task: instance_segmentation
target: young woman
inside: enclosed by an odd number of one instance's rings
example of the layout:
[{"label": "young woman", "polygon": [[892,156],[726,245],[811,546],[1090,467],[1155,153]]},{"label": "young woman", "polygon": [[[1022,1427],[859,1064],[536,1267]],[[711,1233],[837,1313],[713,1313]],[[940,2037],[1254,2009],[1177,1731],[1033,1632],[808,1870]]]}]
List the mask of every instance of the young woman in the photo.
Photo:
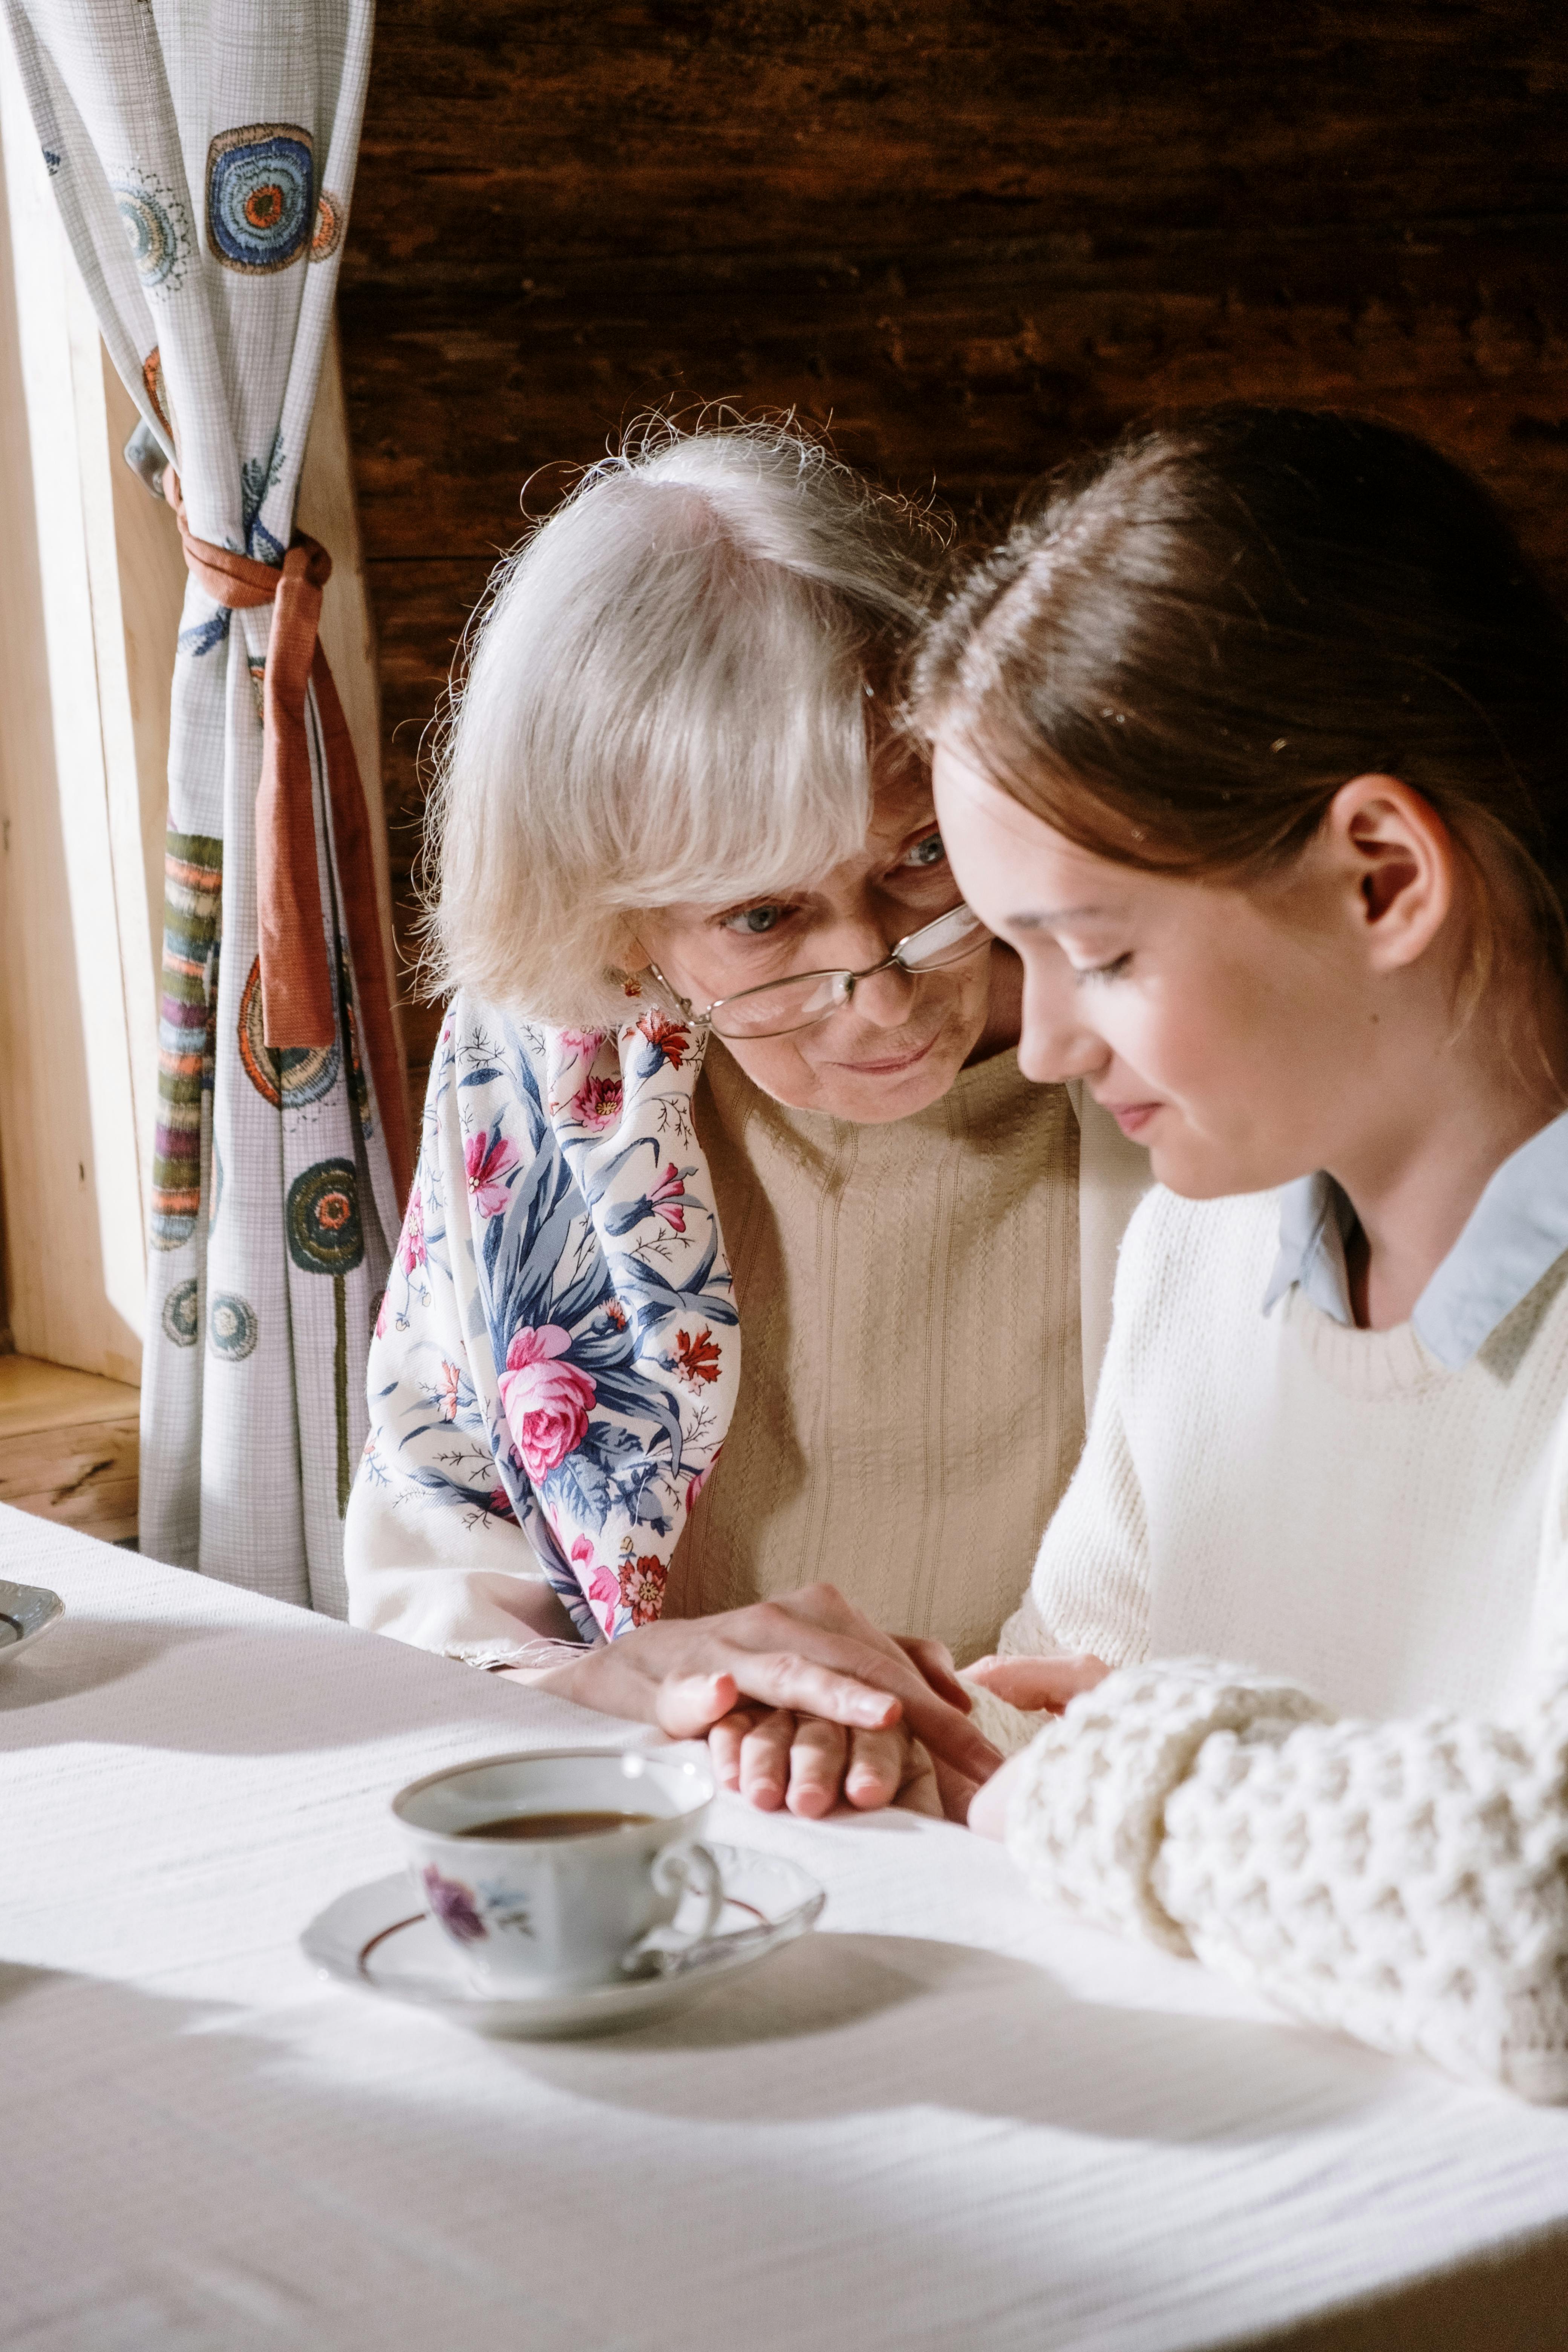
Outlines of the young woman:
[{"label": "young woman", "polygon": [[1158,1184],[1131,1223],[1117,1275],[1113,1332],[1083,1462],[1040,1549],[1029,1600],[980,1676],[987,1729],[1022,1752],[980,1793],[972,1819],[1008,1846],[1044,1896],[1247,1979],[1306,2017],[1543,2100],[1568,2097],[1568,631],[1485,495],[1430,449],[1388,428],[1328,415],[1237,410],[1146,434],[1068,485],[970,579],[925,646],[916,701],[935,747],[937,808],[965,897],[1025,961],[1023,1068],[1038,1080],[1079,1079],[1150,1152]]},{"label": "young woman", "polygon": [[954,1808],[997,1759],[971,1726],[951,1660],[989,1651],[1081,1445],[1085,1362],[1097,1367],[1116,1237],[1147,1167],[1101,1117],[1018,1073],[1018,963],[963,907],[934,819],[928,769],[889,726],[888,687],[919,616],[930,546],[907,512],[788,432],[744,430],[655,437],[595,470],[504,569],[481,626],[444,768],[435,939],[450,1003],[430,1080],[417,1181],[370,1360],[371,1442],[350,1504],[344,1547],[354,1622],[680,1733],[714,1728],[723,1776],[763,1806],[934,1801],[926,1751],[952,1768]]}]

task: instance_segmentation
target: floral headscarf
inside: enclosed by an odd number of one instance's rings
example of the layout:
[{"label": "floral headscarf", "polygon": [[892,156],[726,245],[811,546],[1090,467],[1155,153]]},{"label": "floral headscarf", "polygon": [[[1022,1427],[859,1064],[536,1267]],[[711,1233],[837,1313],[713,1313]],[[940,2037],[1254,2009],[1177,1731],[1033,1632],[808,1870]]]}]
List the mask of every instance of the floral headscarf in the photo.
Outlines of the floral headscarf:
[{"label": "floral headscarf", "polygon": [[386,1488],[395,1507],[458,1512],[477,1531],[494,1519],[516,1520],[584,1635],[607,1639],[659,1615],[674,1545],[728,1430],[740,1375],[740,1334],[709,1171],[695,1136],[690,1106],[706,1042],[703,1032],[650,1007],[618,1030],[558,1030],[513,1024],[460,995],[448,1010],[430,1076],[416,1175],[370,1356],[371,1434],[360,1476]]}]

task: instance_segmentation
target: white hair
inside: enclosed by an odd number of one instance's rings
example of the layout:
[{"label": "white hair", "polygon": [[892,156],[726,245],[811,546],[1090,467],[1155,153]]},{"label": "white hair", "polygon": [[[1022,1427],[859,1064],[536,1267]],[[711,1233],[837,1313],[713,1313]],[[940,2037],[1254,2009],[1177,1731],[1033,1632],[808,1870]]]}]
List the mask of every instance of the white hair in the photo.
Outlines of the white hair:
[{"label": "white hair", "polygon": [[681,432],[661,422],[591,471],[497,572],[439,755],[429,837],[438,856],[438,887],[428,922],[432,979],[529,1017],[562,1024],[626,1017],[626,993],[616,978],[642,910],[684,902],[719,904],[814,879],[864,843],[871,805],[867,707],[868,665],[887,681],[919,618],[930,523],[785,425]]}]

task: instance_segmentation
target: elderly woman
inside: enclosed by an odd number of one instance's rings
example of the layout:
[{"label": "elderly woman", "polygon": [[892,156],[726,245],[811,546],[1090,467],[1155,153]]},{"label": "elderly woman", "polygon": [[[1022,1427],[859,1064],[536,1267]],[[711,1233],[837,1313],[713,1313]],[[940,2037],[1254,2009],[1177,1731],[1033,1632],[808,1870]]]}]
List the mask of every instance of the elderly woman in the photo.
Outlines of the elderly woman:
[{"label": "elderly woman", "polygon": [[951,1662],[990,1651],[1079,1455],[1120,1230],[1142,1182],[1142,1160],[1091,1108],[1019,1075],[1019,966],[964,908],[936,827],[928,775],[891,725],[888,694],[919,613],[927,546],[919,519],[786,431],[750,429],[659,437],[596,468],[500,572],[447,746],[437,807],[437,966],[452,996],[431,1074],[417,1177],[370,1358],[371,1433],[345,1530],[352,1617],[361,1625],[686,1734],[711,1729],[723,1777],[761,1805],[932,1801],[922,1748],[952,1769],[951,1803],[993,1766]]}]

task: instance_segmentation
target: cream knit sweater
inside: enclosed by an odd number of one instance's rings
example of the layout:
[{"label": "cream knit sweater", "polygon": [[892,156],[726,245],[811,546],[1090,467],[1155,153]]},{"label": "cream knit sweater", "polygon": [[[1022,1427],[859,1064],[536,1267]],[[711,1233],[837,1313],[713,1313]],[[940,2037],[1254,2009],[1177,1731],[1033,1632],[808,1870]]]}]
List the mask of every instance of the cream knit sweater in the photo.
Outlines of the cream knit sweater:
[{"label": "cream knit sweater", "polygon": [[983,1695],[980,1721],[1005,1746],[1033,1738],[1007,1824],[1009,1848],[1040,1894],[1091,1920],[1192,1952],[1313,2021],[1542,2100],[1568,2099],[1568,1263],[1561,1260],[1461,1370],[1445,1370],[1406,1327],[1380,1334],[1345,1329],[1292,1290],[1268,1318],[1259,1308],[1279,1239],[1274,1197],[1193,1204],[1157,1191],[1132,1220],[1118,1271],[1113,1335],[1083,1463],[1042,1544],[1029,1600],[1004,1631],[1004,1651],[1093,1650],[1119,1669],[1058,1718],[1022,1716]]},{"label": "cream knit sweater", "polygon": [[920,1114],[866,1127],[787,1108],[762,1093],[715,1039],[693,1102],[732,1268],[745,1367],[729,1436],[676,1550],[665,1608],[683,1618],[738,1608],[823,1575],[889,1631],[941,1639],[963,1660],[994,1650],[1040,1533],[1075,1471],[1085,1434],[1079,1305],[1079,1124],[1064,1089],[1026,1080],[1011,1050],[962,1072],[949,1093]]}]

